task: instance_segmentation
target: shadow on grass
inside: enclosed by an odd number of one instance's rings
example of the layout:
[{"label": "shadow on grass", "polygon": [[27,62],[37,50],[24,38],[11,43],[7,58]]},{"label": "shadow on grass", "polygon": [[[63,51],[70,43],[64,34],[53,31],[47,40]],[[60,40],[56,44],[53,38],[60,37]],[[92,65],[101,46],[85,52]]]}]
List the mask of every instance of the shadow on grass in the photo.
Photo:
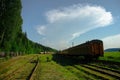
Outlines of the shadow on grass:
[{"label": "shadow on grass", "polygon": [[81,64],[87,64],[91,62],[93,60],[87,59],[86,59],[82,56],[70,56],[57,54],[53,54],[53,56],[52,60],[53,60],[57,63],[64,66],[70,65],[74,66],[72,65]]}]

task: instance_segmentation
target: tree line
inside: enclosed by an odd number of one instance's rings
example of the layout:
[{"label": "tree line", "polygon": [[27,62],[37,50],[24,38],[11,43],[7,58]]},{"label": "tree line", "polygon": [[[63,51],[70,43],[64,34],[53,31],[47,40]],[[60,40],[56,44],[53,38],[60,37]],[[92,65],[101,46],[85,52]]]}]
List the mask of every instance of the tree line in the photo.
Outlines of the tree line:
[{"label": "tree line", "polygon": [[18,52],[29,53],[27,54],[32,53],[37,53],[45,51],[55,51],[54,49],[47,47],[44,46],[40,44],[36,43],[32,41],[27,38],[27,34],[24,32],[22,32],[22,27],[23,21],[21,15],[21,8],[22,10],[21,0],[0,0],[0,52],[4,51],[7,52]]}]

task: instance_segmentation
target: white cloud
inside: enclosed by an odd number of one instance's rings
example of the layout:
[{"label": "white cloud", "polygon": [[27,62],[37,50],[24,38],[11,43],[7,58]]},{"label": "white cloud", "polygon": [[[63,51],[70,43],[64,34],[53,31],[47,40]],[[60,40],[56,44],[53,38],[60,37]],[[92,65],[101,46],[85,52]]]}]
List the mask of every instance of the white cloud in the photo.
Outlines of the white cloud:
[{"label": "white cloud", "polygon": [[90,5],[85,6],[75,5],[77,6],[73,5],[75,6],[70,7],[57,10],[54,10],[48,11],[46,15],[49,22],[53,23],[57,21],[60,21],[66,19],[71,19],[82,18],[80,19],[90,18],[96,20],[95,22],[94,20],[94,24],[99,24],[101,26],[105,26],[111,23],[113,19],[112,20],[112,16],[110,12],[108,12],[103,8],[99,6],[88,6]]},{"label": "white cloud", "polygon": [[104,45],[104,49],[111,48],[120,48],[120,34],[115,35],[109,36],[103,39],[102,38]]},{"label": "white cloud", "polygon": [[37,31],[40,35],[44,35],[45,33],[44,34],[46,27],[44,26],[37,26]]},{"label": "white cloud", "polygon": [[46,17],[48,21],[48,22],[45,26],[41,26],[37,28],[39,34],[41,35],[45,34],[43,35],[47,38],[45,39],[50,41],[50,44],[48,43],[44,40],[44,43],[45,45],[53,47],[57,49],[62,49],[67,47],[65,46],[68,46],[69,41],[70,41],[75,38],[80,36],[81,34],[86,33],[86,32],[99,27],[104,27],[111,24],[113,22],[113,18],[111,12],[106,11],[103,7],[97,6],[82,5],[78,4],[79,5],[74,5],[69,7],[65,7],[65,8],[51,10],[46,13]]}]

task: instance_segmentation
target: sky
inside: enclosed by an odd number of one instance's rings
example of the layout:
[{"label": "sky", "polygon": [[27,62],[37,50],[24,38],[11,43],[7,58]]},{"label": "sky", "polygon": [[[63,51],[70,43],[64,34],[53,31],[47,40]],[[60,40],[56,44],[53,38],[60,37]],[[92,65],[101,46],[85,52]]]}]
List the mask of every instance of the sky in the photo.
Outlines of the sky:
[{"label": "sky", "polygon": [[26,32],[29,39],[33,41],[49,47],[54,48],[58,50],[62,50],[68,48],[72,46],[72,44],[75,46],[90,40],[97,39],[102,40],[104,45],[104,49],[111,48],[120,48],[120,4],[119,6],[120,0],[22,0],[22,11],[21,15],[23,19],[23,23],[22,28],[23,32]]}]

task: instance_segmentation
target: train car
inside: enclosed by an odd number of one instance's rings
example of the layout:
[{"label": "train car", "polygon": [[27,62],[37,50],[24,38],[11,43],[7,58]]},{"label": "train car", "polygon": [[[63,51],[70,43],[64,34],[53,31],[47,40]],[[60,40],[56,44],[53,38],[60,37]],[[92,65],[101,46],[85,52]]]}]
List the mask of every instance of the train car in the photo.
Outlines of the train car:
[{"label": "train car", "polygon": [[103,56],[104,52],[103,46],[103,42],[100,40],[91,40],[93,41],[88,41],[85,43],[72,47],[59,52],[57,53],[60,54],[74,56],[84,56],[86,58],[98,58],[99,56]]}]

